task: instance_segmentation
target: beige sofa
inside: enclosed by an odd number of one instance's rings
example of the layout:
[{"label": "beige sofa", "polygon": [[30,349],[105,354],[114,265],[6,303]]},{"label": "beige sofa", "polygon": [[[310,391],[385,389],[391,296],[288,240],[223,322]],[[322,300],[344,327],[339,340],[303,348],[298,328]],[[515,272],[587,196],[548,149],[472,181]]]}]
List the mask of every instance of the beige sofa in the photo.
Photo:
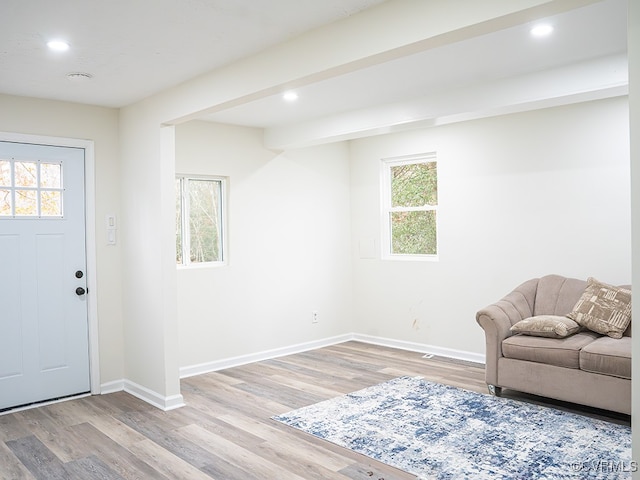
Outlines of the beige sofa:
[{"label": "beige sofa", "polygon": [[583,328],[577,332],[564,338],[550,338],[513,333],[510,328],[518,322],[527,318],[542,315],[567,315],[582,295],[587,285],[586,281],[554,275],[526,281],[501,300],[477,312],[476,320],[484,330],[486,339],[486,381],[492,394],[499,395],[502,387],[551,398],[627,414],[631,414],[631,325],[626,329],[622,338],[616,339]]}]

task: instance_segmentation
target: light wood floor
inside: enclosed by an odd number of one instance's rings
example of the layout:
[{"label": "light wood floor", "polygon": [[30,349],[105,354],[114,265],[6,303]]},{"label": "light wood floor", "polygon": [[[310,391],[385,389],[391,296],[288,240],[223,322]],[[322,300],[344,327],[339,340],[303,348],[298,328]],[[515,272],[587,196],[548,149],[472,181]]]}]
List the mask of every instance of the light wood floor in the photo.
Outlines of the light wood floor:
[{"label": "light wood floor", "polygon": [[[484,366],[435,357],[428,359],[421,354],[355,342],[347,343],[189,378],[182,380],[182,390],[187,406],[168,412],[163,412],[123,392],[82,398],[0,416],[0,479],[84,480],[97,479],[199,479],[238,480],[336,479],[391,480],[414,479],[411,475],[275,422],[269,417],[405,375],[421,376],[427,379],[485,393]],[[629,418],[557,403],[557,407],[628,424]],[[545,403],[540,398],[513,394],[526,401]]]}]

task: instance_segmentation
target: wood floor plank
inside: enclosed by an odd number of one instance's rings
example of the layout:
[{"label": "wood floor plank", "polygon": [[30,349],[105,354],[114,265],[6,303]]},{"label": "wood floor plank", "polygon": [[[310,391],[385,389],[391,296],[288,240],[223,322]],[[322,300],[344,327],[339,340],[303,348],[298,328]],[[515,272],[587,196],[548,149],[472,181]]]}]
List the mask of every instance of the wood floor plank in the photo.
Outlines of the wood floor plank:
[{"label": "wood floor plank", "polygon": [[325,349],[321,349],[304,352],[299,354],[301,358],[306,358],[314,362],[325,365],[326,368],[330,368],[334,370],[341,370],[347,372],[357,372],[361,373],[378,372],[382,364],[378,361],[368,361],[363,357],[359,358],[359,361],[355,362],[350,359],[348,355],[337,355],[329,348]]},{"label": "wood floor plank", "polygon": [[44,433],[39,431],[34,434],[43,444],[63,462],[69,462],[83,458],[93,454],[90,446],[82,438],[75,434],[76,425],[54,429]]},{"label": "wood floor plank", "polygon": [[201,395],[208,400],[217,403],[226,407],[232,411],[241,412],[251,415],[260,415],[266,417],[273,415],[272,411],[283,412],[292,409],[287,406],[278,403],[269,398],[260,398],[250,392],[245,391],[241,388],[246,382],[242,382],[232,386],[220,381],[219,383],[218,378],[205,374],[201,380],[203,387],[206,391]]},{"label": "wood floor plank", "polygon": [[149,439],[146,439],[130,445],[128,449],[139,458],[147,463],[163,474],[168,478],[186,480],[208,480],[211,478],[208,474],[192,465],[157,443]]},{"label": "wood floor plank", "polygon": [[270,380],[262,379],[247,383],[240,384],[235,387],[251,394],[257,398],[271,400],[290,409],[294,409],[320,402],[324,399],[323,397],[303,390],[297,390]]},{"label": "wood floor plank", "polygon": [[119,391],[110,394],[87,397],[78,400],[86,409],[91,410],[97,415],[101,414],[108,415],[115,415],[128,412],[137,411],[147,411],[149,408],[149,404],[138,398],[123,391]]},{"label": "wood floor plank", "polygon": [[14,480],[18,479],[29,480],[33,480],[37,477],[33,476],[26,467],[8,446],[3,441],[0,445],[0,480]]},{"label": "wood floor plank", "polygon": [[[243,382],[243,380],[224,374],[235,369],[233,368],[210,372],[185,378],[181,380],[181,386],[190,386],[196,389],[201,389],[211,383],[218,385],[224,384],[228,387],[232,387]],[[239,366],[234,368],[240,368]]]},{"label": "wood floor plank", "polygon": [[291,372],[299,378],[312,382],[323,387],[336,389],[344,393],[348,393],[357,389],[357,385],[354,385],[353,374],[346,375],[343,373],[340,375],[333,371],[328,376],[326,370],[310,368],[296,363],[295,358],[284,357],[280,359],[268,360],[281,366],[285,369]]},{"label": "wood floor plank", "polygon": [[246,471],[253,473],[257,478],[287,480],[304,480],[304,478],[291,471],[281,467],[272,461],[266,460],[258,455],[245,449],[240,448],[232,442],[197,425],[190,425],[179,429],[179,433],[186,438],[193,439],[217,456],[222,458],[231,464],[239,467]]},{"label": "wood floor plank", "polygon": [[261,476],[261,472],[253,472],[242,467],[219,458],[215,458],[215,455],[211,462],[201,469],[212,478],[220,480],[263,480],[264,477]]},{"label": "wood floor plank", "polygon": [[289,368],[296,369],[310,376],[314,376],[323,381],[327,379],[326,372],[331,371],[336,378],[340,378],[349,379],[359,375],[362,371],[362,369],[356,369],[358,364],[354,364],[354,369],[348,368],[343,368],[341,369],[335,366],[331,367],[320,361],[318,359],[310,358],[301,354],[297,354],[288,356],[273,360],[279,364],[289,364]]},{"label": "wood floor plank", "polygon": [[146,437],[111,415],[96,415],[89,419],[89,423],[99,431],[120,445],[127,447],[138,442],[143,441]]},{"label": "wood floor plank", "polygon": [[352,459],[336,453],[326,448],[329,442],[318,442],[316,438],[297,431],[275,421],[266,423],[262,421],[240,417],[234,417],[220,419],[266,439],[263,443],[259,445],[260,449],[276,449],[283,450],[297,456],[300,461],[316,463],[331,471],[335,472],[353,463]]},{"label": "wood floor plank", "polygon": [[32,434],[29,428],[17,414],[4,414],[0,416],[0,442],[17,439]]},{"label": "wood floor plank", "polygon": [[[187,407],[164,412],[125,392],[86,397],[34,409],[0,415],[0,480],[130,480],[134,479],[173,480],[270,480],[274,479],[337,480],[415,480],[415,476],[275,421],[270,418],[299,407],[355,391],[401,376],[418,376],[428,380],[485,393],[484,365],[414,352],[352,341],[340,344],[182,379],[181,388]],[[628,425],[630,417],[508,391],[502,395]]]},{"label": "wood floor plank", "polygon": [[40,437],[46,436],[47,432],[58,428],[63,425],[58,423],[48,414],[46,405],[45,407],[25,410],[17,413],[16,416],[28,431]]},{"label": "wood floor plank", "polygon": [[206,389],[201,386],[197,387],[187,384],[183,386],[182,393],[186,405],[211,417],[216,418],[222,415],[234,413],[238,410],[227,402],[216,401]]},{"label": "wood floor plank", "polygon": [[325,462],[321,451],[313,451],[298,445],[288,450],[285,442],[279,442],[278,445],[264,443],[254,450],[254,453],[279,465],[289,471],[298,475],[307,480],[324,480],[328,479],[337,480],[348,480],[349,477],[341,474],[337,469],[328,468]]},{"label": "wood floor plank", "polygon": [[340,473],[350,479],[355,480],[401,480],[418,479],[415,476],[398,470],[391,472],[386,469],[365,464],[353,464],[341,470]]},{"label": "wood floor plank", "polygon": [[30,435],[22,438],[6,442],[6,444],[25,467],[37,480],[66,480],[68,477],[63,464],[35,435]]},{"label": "wood floor plank", "polygon": [[297,390],[311,393],[322,399],[328,399],[347,393],[334,388],[328,388],[324,386],[313,383],[309,381],[305,381],[294,376],[286,376],[278,374],[273,376],[272,380],[278,384],[287,386]]},{"label": "wood floor plank", "polygon": [[80,401],[81,399],[75,402],[59,402],[48,405],[41,408],[48,416],[51,422],[59,426],[69,426],[87,422],[90,419],[95,415],[95,412],[87,407],[88,403]]},{"label": "wood floor plank", "polygon": [[91,455],[65,464],[64,467],[67,474],[67,478],[80,478],[89,479],[112,480],[124,480],[123,477],[114,471],[96,456]]},{"label": "wood floor plank", "polygon": [[89,423],[83,423],[74,427],[74,434],[80,442],[85,442],[89,449],[103,462],[122,477],[127,480],[135,480],[145,478],[151,478],[161,480],[167,480],[167,478],[157,470],[136,456],[129,450],[116,442],[104,434]]},{"label": "wood floor plank", "polygon": [[156,425],[153,420],[146,416],[137,412],[130,412],[119,416],[120,420],[127,424],[168,451],[192,465],[199,468],[208,463],[208,452],[197,443],[188,438],[179,436],[175,431],[162,428],[162,425]]},{"label": "wood floor plank", "polygon": [[191,423],[197,424],[210,431],[224,437],[242,447],[250,450],[263,443],[265,439],[244,428],[239,420],[247,417],[239,416],[234,416],[232,422],[225,421],[223,417],[211,417],[196,410],[188,407],[183,408],[185,417],[193,420]]}]

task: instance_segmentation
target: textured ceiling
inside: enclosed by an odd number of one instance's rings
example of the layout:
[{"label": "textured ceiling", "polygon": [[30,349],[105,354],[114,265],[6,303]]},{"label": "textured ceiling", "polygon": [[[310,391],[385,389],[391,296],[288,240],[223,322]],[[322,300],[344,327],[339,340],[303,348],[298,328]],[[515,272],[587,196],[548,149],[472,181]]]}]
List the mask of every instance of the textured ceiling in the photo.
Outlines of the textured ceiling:
[{"label": "textured ceiling", "polygon": [[[283,109],[281,97],[275,96],[217,113],[206,118],[213,121],[263,127],[283,125],[342,112],[351,111],[381,105],[398,106],[399,102],[416,103],[420,98],[436,96],[444,97],[450,92],[467,87],[512,79],[586,62],[600,61],[605,58],[612,60],[602,68],[618,69],[618,56],[626,56],[626,0],[613,0],[599,3],[543,19],[554,26],[554,34],[547,38],[531,38],[530,29],[533,23],[527,23],[463,41],[428,50],[314,84],[299,90],[299,103]],[[546,96],[548,86],[538,82],[539,96]],[[626,67],[624,71],[608,72],[611,76],[626,78]],[[584,83],[575,83],[565,88],[582,90]],[[574,82],[572,78],[564,76],[564,80]]]},{"label": "textured ceiling", "polygon": [[[323,25],[335,21],[382,2],[381,0],[83,0],[0,0],[0,93],[61,100],[113,107],[125,106],[162,90]],[[71,45],[69,52],[59,53],[47,51],[46,42],[53,38],[65,38]],[[67,73],[84,72],[93,75],[92,81],[81,83],[69,82]]]},{"label": "textured ceiling", "polygon": [[[275,146],[298,145],[333,138],[350,138],[398,125],[423,122],[442,123],[448,118],[472,118],[492,112],[507,112],[571,102],[624,94],[628,84],[626,49],[627,0],[602,0],[544,19],[555,26],[553,36],[535,40],[528,34],[533,21],[317,81],[300,88],[298,102],[286,106],[277,94],[238,103],[202,118],[206,120],[265,128],[266,140]],[[385,3],[379,0],[0,0],[0,93],[115,107],[122,107],[312,30]],[[45,41],[57,37],[67,39],[72,49],[63,53],[50,52]],[[68,73],[85,72],[94,77],[85,83],[68,81]]]}]

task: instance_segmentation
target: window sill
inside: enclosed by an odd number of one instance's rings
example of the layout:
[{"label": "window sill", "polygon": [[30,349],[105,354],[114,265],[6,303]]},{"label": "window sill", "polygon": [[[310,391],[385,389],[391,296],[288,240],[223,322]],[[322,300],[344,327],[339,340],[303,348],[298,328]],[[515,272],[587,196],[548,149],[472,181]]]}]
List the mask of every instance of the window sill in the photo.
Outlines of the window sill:
[{"label": "window sill", "polygon": [[176,264],[177,270],[205,269],[212,269],[224,267],[228,265],[228,263],[223,261],[224,262],[216,262],[194,263],[186,265],[180,264]]},{"label": "window sill", "polygon": [[408,261],[419,262],[439,262],[439,255],[386,255],[382,256],[382,260],[389,261],[400,261],[404,262]]}]

